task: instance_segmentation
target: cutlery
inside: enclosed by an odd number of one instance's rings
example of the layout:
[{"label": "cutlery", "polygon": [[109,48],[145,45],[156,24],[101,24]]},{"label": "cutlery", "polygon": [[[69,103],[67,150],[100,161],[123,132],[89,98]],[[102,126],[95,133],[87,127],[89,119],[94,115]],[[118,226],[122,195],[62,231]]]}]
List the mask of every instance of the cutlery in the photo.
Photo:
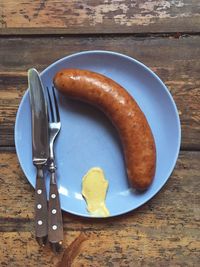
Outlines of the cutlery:
[{"label": "cutlery", "polygon": [[49,114],[48,112],[49,118],[49,159],[48,166],[50,174],[50,184],[49,201],[48,224],[48,237],[50,244],[52,247],[53,251],[58,251],[61,247],[63,239],[63,229],[62,216],[58,191],[56,177],[56,169],[54,151],[54,144],[55,140],[59,133],[61,128],[60,116],[56,97],[54,87],[52,87],[51,94],[47,86],[47,91],[49,106]]},{"label": "cutlery", "polygon": [[30,101],[31,105],[32,127],[32,157],[33,163],[37,170],[36,178],[35,195],[35,233],[36,239],[40,245],[45,245],[47,241],[48,229],[47,195],[46,190],[44,174],[44,168],[47,163],[49,156],[49,145],[48,138],[49,140],[48,131],[48,120],[47,105],[45,101],[44,89],[40,78],[39,74],[36,69],[32,68],[28,70],[28,78]]}]

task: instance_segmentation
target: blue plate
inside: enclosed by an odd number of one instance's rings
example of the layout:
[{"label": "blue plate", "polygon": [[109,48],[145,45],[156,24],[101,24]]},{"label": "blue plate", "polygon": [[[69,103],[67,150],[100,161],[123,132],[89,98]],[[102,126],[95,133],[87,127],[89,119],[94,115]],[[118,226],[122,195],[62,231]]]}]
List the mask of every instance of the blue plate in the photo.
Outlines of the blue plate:
[{"label": "blue plate", "polygon": [[[60,134],[56,141],[55,150],[58,170],[57,168],[58,184],[62,209],[70,213],[86,217],[91,217],[86,208],[86,204],[81,194],[81,187],[82,177],[91,167],[98,166],[104,170],[106,177],[109,182],[109,187],[106,200],[106,204],[110,212],[110,216],[115,216],[128,212],[137,208],[149,200],[161,189],[168,179],[175,165],[179,153],[181,136],[180,122],[176,106],[168,90],[161,80],[148,68],[143,64],[132,58],[118,53],[107,51],[87,51],[68,56],[52,64],[41,73],[41,77],[45,86],[52,86],[52,79],[57,71],[63,68],[76,68],[85,69],[97,72],[109,77],[123,86],[135,99],[146,116],[152,130],[155,139],[157,151],[157,162],[155,178],[149,189],[145,192],[139,194],[130,188],[127,179],[123,157],[123,153],[119,138],[115,129],[107,118],[102,112],[90,105],[80,102],[68,99],[60,95],[58,95],[62,126]],[[36,170],[32,163],[31,126],[31,117],[29,101],[29,96],[27,90],[18,108],[15,127],[15,141],[18,158],[24,173],[31,184],[35,187],[35,180]],[[49,190],[49,178],[47,178],[47,190]]]}]

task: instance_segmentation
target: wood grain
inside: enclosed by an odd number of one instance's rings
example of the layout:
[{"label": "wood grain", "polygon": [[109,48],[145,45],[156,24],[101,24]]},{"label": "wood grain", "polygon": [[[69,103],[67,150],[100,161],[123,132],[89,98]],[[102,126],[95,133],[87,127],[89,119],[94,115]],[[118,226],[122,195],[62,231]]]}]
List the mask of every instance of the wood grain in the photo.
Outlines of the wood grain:
[{"label": "wood grain", "polygon": [[1,17],[0,21],[1,25],[0,34],[36,34],[63,33],[67,34],[82,33],[122,33],[161,32],[199,32],[200,16],[200,6],[198,0],[184,0],[150,1],[146,0],[140,1],[118,0],[99,0],[95,1],[89,0],[84,1],[80,0],[63,1],[59,0],[37,0],[33,1],[23,0],[2,0],[0,5],[1,9]]},{"label": "wood grain", "polygon": [[[144,205],[136,210],[125,215],[110,219],[103,220],[85,219],[65,213],[64,214],[64,246],[71,254],[75,256],[71,266],[157,266],[198,266],[199,262],[200,244],[200,205],[199,207],[200,195],[199,189],[200,183],[200,152],[181,152],[181,153],[174,171],[171,177],[165,186],[154,198]],[[40,248],[34,238],[34,191],[28,183],[19,166],[15,153],[0,153],[0,167],[1,169],[0,178],[2,186],[0,188],[0,236],[1,240],[0,259],[0,265],[3,267],[21,267],[22,261],[25,266],[55,266],[61,261],[63,253],[55,256],[48,247],[43,249]],[[82,239],[82,234],[84,234],[84,241],[80,247],[70,245],[76,238],[80,238],[80,244]],[[73,247],[76,247],[77,251],[73,251]]]},{"label": "wood grain", "polygon": [[111,50],[131,56],[141,61],[158,74],[161,79],[165,82],[176,102],[179,110],[182,127],[182,149],[189,149],[196,150],[200,149],[200,81],[199,77],[200,61],[200,36],[188,36],[186,35],[179,38],[165,37],[156,38],[152,37],[143,37],[137,38],[132,36],[110,37],[103,36],[95,37],[67,37],[15,38],[1,38],[0,43],[1,48],[0,53],[0,146],[14,146],[13,134],[16,112],[21,99],[27,87],[27,80],[26,73],[27,69],[33,66],[41,70],[56,60],[60,58],[79,51],[96,49]]}]

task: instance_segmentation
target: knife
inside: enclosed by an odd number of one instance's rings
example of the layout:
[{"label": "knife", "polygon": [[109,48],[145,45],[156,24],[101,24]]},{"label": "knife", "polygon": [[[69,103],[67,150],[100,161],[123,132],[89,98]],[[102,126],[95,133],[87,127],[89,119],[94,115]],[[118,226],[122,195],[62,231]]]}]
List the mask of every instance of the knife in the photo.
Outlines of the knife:
[{"label": "knife", "polygon": [[47,197],[45,182],[44,173],[44,168],[47,162],[49,155],[49,144],[48,121],[47,104],[45,98],[44,90],[39,74],[36,69],[32,68],[28,70],[28,76],[29,92],[31,108],[32,126],[32,157],[33,163],[37,170],[36,178],[35,195],[35,233],[36,239],[40,245],[45,245],[47,241],[48,225]]}]

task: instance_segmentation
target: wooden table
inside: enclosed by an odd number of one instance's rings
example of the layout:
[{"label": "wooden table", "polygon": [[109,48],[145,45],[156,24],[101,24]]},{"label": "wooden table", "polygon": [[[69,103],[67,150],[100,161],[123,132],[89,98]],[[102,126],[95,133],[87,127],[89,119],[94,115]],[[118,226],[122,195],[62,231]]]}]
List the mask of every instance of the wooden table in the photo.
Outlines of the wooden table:
[{"label": "wooden table", "polygon": [[34,66],[40,71],[56,60],[78,51],[97,49],[111,50],[126,54],[141,61],[158,74],[168,87],[178,106],[182,127],[182,141],[180,155],[175,169],[169,180],[162,190],[149,202],[136,210],[123,216],[106,220],[91,220],[81,218],[64,213],[64,246],[66,250],[65,266],[110,266],[182,266],[200,266],[200,130],[200,9],[199,0],[138,1],[118,0],[55,1],[39,0],[33,1],[23,0],[1,0],[0,7],[1,24],[0,53],[0,179],[0,266],[4,267],[39,266],[56,266],[62,260],[63,252],[55,256],[48,247],[40,248],[34,239],[34,191],[28,182],[21,169],[16,155],[14,143],[14,127],[16,112],[22,97],[27,87],[27,69]]}]

